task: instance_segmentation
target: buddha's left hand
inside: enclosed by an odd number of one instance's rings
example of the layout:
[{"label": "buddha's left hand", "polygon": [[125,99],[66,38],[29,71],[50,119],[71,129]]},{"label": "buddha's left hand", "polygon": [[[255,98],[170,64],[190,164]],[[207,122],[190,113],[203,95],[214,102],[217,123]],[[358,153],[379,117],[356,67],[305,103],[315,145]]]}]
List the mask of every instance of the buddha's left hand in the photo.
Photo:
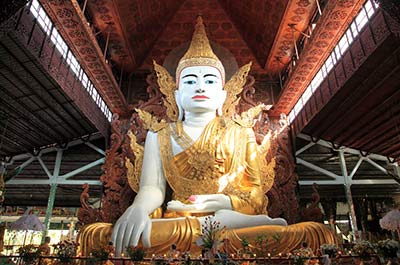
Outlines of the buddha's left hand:
[{"label": "buddha's left hand", "polygon": [[193,195],[188,198],[191,203],[187,204],[182,203],[181,201],[175,200],[168,202],[167,206],[168,210],[180,212],[192,212],[196,213],[209,212],[214,212],[223,209],[232,209],[231,201],[229,197],[223,194],[209,194],[205,195]]}]

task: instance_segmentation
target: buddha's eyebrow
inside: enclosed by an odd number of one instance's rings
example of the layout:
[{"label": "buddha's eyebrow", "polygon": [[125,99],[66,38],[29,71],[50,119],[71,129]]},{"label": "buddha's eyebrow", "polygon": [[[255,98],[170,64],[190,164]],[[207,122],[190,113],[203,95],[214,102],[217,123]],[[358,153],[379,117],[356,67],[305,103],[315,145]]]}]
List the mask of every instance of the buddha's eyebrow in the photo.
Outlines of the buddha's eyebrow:
[{"label": "buddha's eyebrow", "polygon": [[202,77],[209,77],[209,76],[213,77],[218,78],[217,75],[213,74],[207,74]]},{"label": "buddha's eyebrow", "polygon": [[192,74],[188,74],[184,76],[181,78],[193,77],[197,78],[197,75]]}]

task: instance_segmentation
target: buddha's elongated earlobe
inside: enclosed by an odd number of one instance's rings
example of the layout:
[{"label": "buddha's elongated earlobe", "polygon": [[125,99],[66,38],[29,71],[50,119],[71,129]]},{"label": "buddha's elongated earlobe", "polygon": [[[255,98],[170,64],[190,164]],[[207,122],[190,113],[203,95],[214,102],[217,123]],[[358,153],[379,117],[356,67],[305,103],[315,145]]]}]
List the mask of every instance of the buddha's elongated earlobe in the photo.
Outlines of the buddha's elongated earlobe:
[{"label": "buddha's elongated earlobe", "polygon": [[220,107],[218,107],[217,112],[216,111],[217,116],[223,116],[223,105],[226,99],[227,95],[227,91],[223,90],[222,90],[220,98],[219,96],[220,100]]},{"label": "buddha's elongated earlobe", "polygon": [[[184,112],[180,104],[177,103],[178,109],[178,121],[183,121]],[[221,111],[222,113],[222,110]]]},{"label": "buddha's elongated earlobe", "polygon": [[217,110],[217,116],[221,117],[223,115],[222,108],[223,107],[219,107]]},{"label": "buddha's elongated earlobe", "polygon": [[183,121],[184,111],[181,105],[180,100],[181,102],[180,98],[180,94],[179,90],[176,90],[175,93],[175,100],[178,110],[178,115],[177,120],[179,121]]}]

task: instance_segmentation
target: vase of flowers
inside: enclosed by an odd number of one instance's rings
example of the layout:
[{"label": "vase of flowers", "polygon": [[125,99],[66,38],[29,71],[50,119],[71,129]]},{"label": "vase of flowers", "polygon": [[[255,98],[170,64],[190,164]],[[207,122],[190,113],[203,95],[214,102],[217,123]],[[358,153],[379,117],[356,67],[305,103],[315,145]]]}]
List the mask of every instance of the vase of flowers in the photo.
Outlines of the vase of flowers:
[{"label": "vase of flowers", "polygon": [[376,254],[375,248],[374,247],[371,242],[364,240],[363,240],[356,242],[356,243],[353,247],[353,253],[359,256],[360,260],[360,262],[364,264],[370,261],[372,256],[372,255]]},{"label": "vase of flowers", "polygon": [[328,258],[333,258],[337,256],[338,252],[338,246],[334,244],[322,244],[320,247],[321,252],[323,255],[327,255],[330,257]]},{"label": "vase of flowers", "polygon": [[400,246],[399,242],[389,239],[385,239],[387,240],[382,240],[377,242],[377,248],[379,256],[384,258],[388,263],[386,264],[398,264],[397,257],[397,253],[400,247]]},{"label": "vase of flowers", "polygon": [[293,264],[296,265],[303,265],[308,264],[309,261],[312,254],[307,251],[302,250],[304,249],[299,249],[292,252],[294,253],[290,256],[293,258]]},{"label": "vase of flowers", "polygon": [[54,252],[57,257],[58,257],[60,265],[61,264],[71,264],[73,263],[73,259],[77,254],[77,249],[79,245],[77,242],[66,240],[64,240],[54,245]]},{"label": "vase of flowers", "polygon": [[39,258],[39,255],[37,247],[32,244],[31,244],[20,247],[18,250],[18,252],[20,256],[26,265],[28,265],[35,264],[37,259]]},{"label": "vase of flowers", "polygon": [[206,217],[205,222],[202,226],[202,231],[196,244],[202,247],[203,251],[201,252],[206,254],[207,258],[210,258],[209,256],[213,256],[211,258],[214,258],[214,256],[217,252],[220,246],[223,242],[223,236],[225,231],[225,227],[220,228],[220,222],[217,221],[212,218],[214,217]]},{"label": "vase of flowers", "polygon": [[126,251],[128,255],[132,261],[140,261],[144,260],[146,253],[145,249],[143,247],[135,246],[130,246],[126,248]]}]

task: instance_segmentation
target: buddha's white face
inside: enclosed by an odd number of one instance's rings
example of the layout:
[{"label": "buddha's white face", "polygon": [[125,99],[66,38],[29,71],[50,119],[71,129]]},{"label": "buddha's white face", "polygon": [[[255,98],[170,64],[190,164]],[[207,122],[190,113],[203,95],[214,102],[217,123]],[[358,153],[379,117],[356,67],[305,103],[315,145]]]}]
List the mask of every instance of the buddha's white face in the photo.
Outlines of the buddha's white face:
[{"label": "buddha's white face", "polygon": [[226,98],[226,91],[223,90],[223,80],[220,73],[216,68],[209,66],[194,66],[192,67],[188,67],[182,70],[179,81],[179,87],[176,94],[177,103],[187,112],[197,113],[214,112],[219,108],[221,108]]}]

